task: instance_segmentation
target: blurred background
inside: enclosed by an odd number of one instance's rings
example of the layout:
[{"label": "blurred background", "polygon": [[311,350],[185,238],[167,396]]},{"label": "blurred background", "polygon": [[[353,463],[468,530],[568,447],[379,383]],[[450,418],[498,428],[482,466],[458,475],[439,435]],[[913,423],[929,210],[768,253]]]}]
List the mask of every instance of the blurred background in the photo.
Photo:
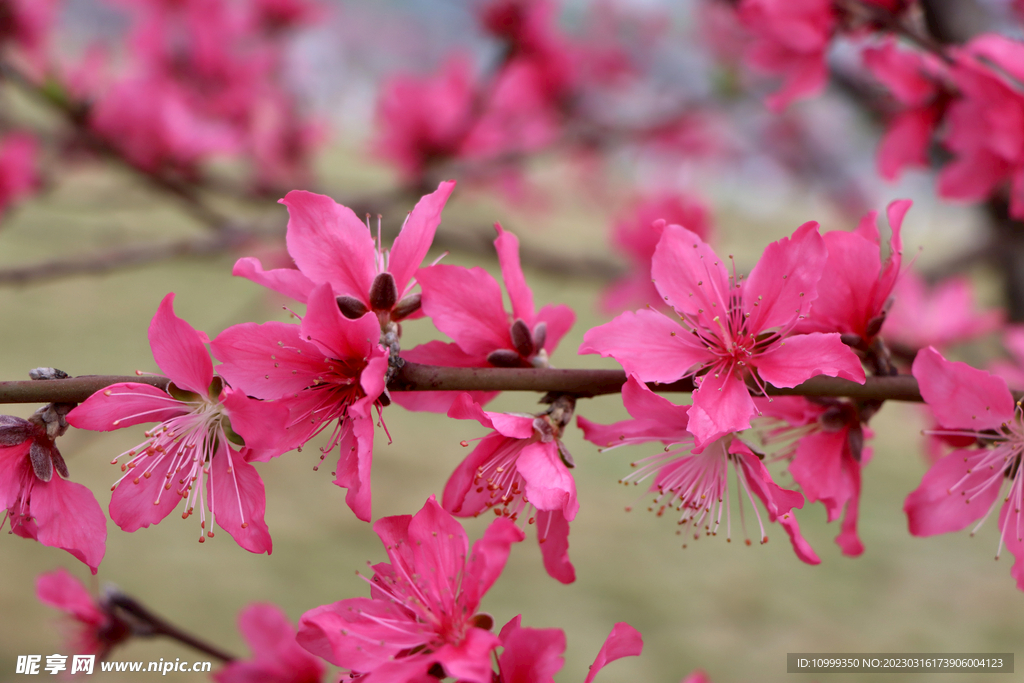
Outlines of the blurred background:
[{"label": "blurred background", "polygon": [[[551,359],[554,367],[618,367],[614,362],[575,354],[585,332],[622,310],[644,306],[654,218],[686,224],[748,272],[768,243],[815,219],[826,230],[850,230],[864,214],[900,197],[915,201],[903,227],[903,265],[937,288],[953,275],[966,295],[954,305],[915,300],[916,310],[969,318],[961,333],[941,337],[950,356],[982,367],[999,360],[1010,377],[1017,362],[1011,327],[990,324],[993,310],[1020,321],[1019,227],[1005,186],[973,202],[938,191],[936,178],[952,155],[940,126],[922,163],[879,170],[878,142],[907,104],[862,65],[862,51],[890,39],[875,15],[837,14],[821,54],[828,81],[781,111],[764,104],[779,88],[779,75],[749,68],[746,48],[763,37],[737,17],[739,3],[626,0],[556,2],[220,0],[0,0],[0,380],[25,379],[30,368],[50,365],[74,375],[156,371],[145,334],[160,299],[174,291],[176,313],[212,337],[233,323],[288,319],[286,299],[230,273],[239,256],[259,256],[266,268],[290,265],[283,241],[288,212],[275,202],[291,189],[309,189],[381,219],[385,238],[395,235],[416,200],[447,177],[458,181],[428,261],[482,266],[498,276],[491,224],[497,221],[520,237],[525,271],[538,305],[563,302],[576,310],[577,322]],[[1012,555],[993,561],[999,534],[993,519],[978,532],[915,539],[908,534],[902,502],[928,468],[920,431],[927,424],[920,406],[889,402],[872,421],[874,456],[864,470],[860,531],[866,550],[858,559],[841,555],[821,505],[806,505],[798,517],[822,564],[803,565],[774,524],[763,547],[709,537],[682,549],[673,521],[645,512],[639,490],[615,483],[658,445],[599,453],[573,425],[564,439],[573,455],[581,508],[569,538],[578,581],[566,587],[545,575],[533,537],[514,549],[505,572],[482,604],[499,625],[522,613],[524,626],[565,629],[568,644],[559,681],[581,681],[613,623],[624,620],[644,633],[644,654],[612,664],[598,681],[677,681],[700,667],[716,682],[786,679],[786,652],[1012,652],[1024,639],[1023,598],[1009,575]],[[249,654],[235,624],[238,612],[253,601],[274,602],[294,620],[313,607],[367,592],[357,573],[386,558],[377,536],[344,505],[344,496],[309,448],[261,465],[274,550],[269,557],[244,552],[225,533],[199,547],[194,522],[174,519],[128,535],[108,521],[107,555],[96,577],[66,553],[5,533],[0,557],[0,680],[14,680],[17,655],[67,653],[62,617],[33,595],[37,574],[64,566],[94,591],[113,583],[172,622],[243,657]],[[392,444],[377,430],[373,475],[374,517],[415,513],[467,454],[458,442],[485,434],[480,426],[394,406],[384,412]],[[949,46],[996,28],[1014,39],[1021,33],[1013,2],[863,2]],[[92,488],[105,511],[117,470],[108,461],[143,440],[141,427],[104,434],[72,430],[58,442],[74,480]],[[136,639],[111,654],[112,660],[206,659],[170,641]],[[576,413],[604,424],[627,417],[617,395],[579,401]],[[507,392],[489,410],[538,412],[535,394]],[[443,336],[422,319],[403,325],[403,349]],[[950,20],[966,35],[944,35],[939,23],[957,4],[970,7],[967,19]],[[472,539],[482,534],[488,519],[464,520]],[[914,344],[905,330],[892,329],[893,348]],[[781,486],[794,487],[781,461],[771,467]],[[878,682],[934,677],[929,674],[875,675]],[[27,418],[38,406],[11,405],[3,410]],[[168,680],[206,680],[205,676],[170,673]],[[797,675],[826,682],[850,675]],[[99,681],[131,675],[95,673]]]}]

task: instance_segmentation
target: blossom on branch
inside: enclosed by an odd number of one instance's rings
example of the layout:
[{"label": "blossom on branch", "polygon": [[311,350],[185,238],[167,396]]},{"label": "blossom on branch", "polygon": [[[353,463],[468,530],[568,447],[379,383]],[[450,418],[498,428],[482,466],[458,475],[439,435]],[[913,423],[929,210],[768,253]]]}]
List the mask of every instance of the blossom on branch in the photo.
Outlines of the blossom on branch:
[{"label": "blossom on branch", "polygon": [[579,507],[574,480],[567,466],[572,460],[561,439],[563,429],[571,419],[573,407],[568,397],[557,398],[548,413],[535,416],[486,412],[467,394],[460,394],[448,412],[448,416],[458,419],[474,419],[494,431],[481,439],[479,444],[455,470],[445,487],[443,498],[443,507],[454,515],[475,517],[489,510],[512,521],[535,525],[545,567],[549,575],[563,583],[575,581],[575,570],[568,557],[569,522],[574,519]]},{"label": "blossom on branch", "polygon": [[303,444],[327,428],[331,428],[328,445],[321,448],[321,461],[337,447],[339,454],[334,483],[347,489],[346,502],[359,519],[371,520],[371,476],[374,428],[374,409],[380,415],[388,365],[387,353],[380,343],[379,318],[369,312],[354,320],[342,315],[330,284],[324,282],[311,291],[301,325],[273,322],[261,324],[245,323],[228,328],[211,343],[213,354],[224,363],[217,369],[231,384],[251,396],[266,400],[289,411],[285,450]]},{"label": "blossom on branch", "polygon": [[298,642],[307,650],[348,671],[349,680],[358,678],[361,683],[397,683],[426,681],[428,674],[441,678],[450,676],[467,683],[492,683],[491,654],[502,642],[490,629],[494,622],[489,615],[477,612],[481,599],[503,570],[512,544],[523,540],[523,533],[507,518],[496,519],[471,549],[463,527],[437,504],[432,496],[415,516],[405,515],[381,518],[373,526],[384,545],[391,563],[372,564],[371,597],[347,599],[306,612],[300,620]]},{"label": "blossom on branch", "polygon": [[773,480],[758,454],[736,435],[729,434],[713,441],[698,452],[694,449],[694,436],[687,430],[693,407],[679,406],[652,392],[634,375],[630,375],[622,391],[624,405],[634,418],[609,425],[599,425],[579,416],[578,422],[587,440],[606,450],[626,445],[662,442],[664,451],[632,463],[636,470],[621,480],[625,485],[653,479],[649,491],[655,494],[650,510],[661,516],[673,509],[680,514],[677,524],[696,540],[701,534],[717,536],[724,512],[727,540],[731,541],[732,504],[730,498],[728,476],[730,468],[735,471],[736,495],[742,507],[744,497],[751,503],[758,521],[761,543],[767,542],[765,527],[752,497],[758,497],[768,511],[769,521],[778,521],[788,534],[798,558],[809,564],[817,564],[821,561],[801,534],[798,522],[791,510],[802,508],[804,500],[800,493],[780,488]]},{"label": "blossom on branch", "polygon": [[998,524],[1000,535],[996,559],[1004,547],[1017,558],[1011,572],[1019,590],[1024,590],[1024,483],[1021,462],[1024,452],[1024,410],[1014,400],[1004,380],[960,362],[950,362],[930,346],[918,353],[913,365],[913,373],[919,384],[922,396],[941,426],[933,434],[975,438],[975,446],[958,448],[936,462],[924,476],[919,487],[907,496],[904,506],[912,536],[928,536],[960,530],[977,521],[971,533],[976,532],[999,504]]},{"label": "blossom on branch", "polygon": [[763,390],[765,383],[780,387],[793,387],[814,376],[823,374],[864,382],[865,375],[858,359],[836,332],[795,334],[818,294],[817,288],[828,256],[816,222],[809,222],[797,229],[792,237],[770,244],[746,280],[731,274],[709,246],[695,234],[680,226],[666,226],[652,261],[652,276],[658,291],[684,324],[651,310],[623,313],[612,321],[587,332],[578,353],[595,353],[616,359],[626,371],[644,382],[673,382],[692,375],[696,386],[688,424],[698,450],[728,433],[746,430],[757,411],[746,382],[750,380]]},{"label": "blossom on branch", "polygon": [[46,546],[64,549],[96,573],[105,553],[106,531],[106,518],[93,494],[86,486],[68,481],[69,471],[48,430],[33,421],[7,415],[0,415],[0,508],[3,512],[0,528],[9,521],[11,533],[36,540]]},{"label": "blossom on branch", "polygon": [[[146,432],[146,441],[112,459],[114,464],[121,462],[122,476],[112,488],[110,516],[119,527],[130,532],[161,522],[184,499],[186,507],[182,517],[187,518],[199,507],[201,542],[214,535],[214,520],[245,549],[255,553],[270,552],[273,546],[264,518],[266,501],[262,481],[251,462],[280,454],[290,447],[282,441],[288,410],[280,405],[252,399],[214,374],[205,335],[174,314],[172,292],[163,299],[148,331],[155,362],[172,381],[167,391],[142,383],[117,383],[97,392],[68,415],[68,422],[79,429],[109,431],[148,422],[160,423]],[[214,519],[208,520],[207,509]]]}]

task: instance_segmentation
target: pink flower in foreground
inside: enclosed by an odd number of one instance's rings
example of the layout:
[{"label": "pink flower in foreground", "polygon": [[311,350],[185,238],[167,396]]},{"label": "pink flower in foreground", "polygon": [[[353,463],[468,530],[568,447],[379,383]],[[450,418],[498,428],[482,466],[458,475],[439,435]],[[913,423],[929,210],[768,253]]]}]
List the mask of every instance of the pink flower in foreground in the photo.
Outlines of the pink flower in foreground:
[{"label": "pink flower in foreground", "polygon": [[296,640],[296,631],[282,610],[275,605],[267,603],[257,603],[249,606],[238,616],[239,627],[253,654],[252,660],[230,662],[212,677],[218,683],[320,683],[325,673],[325,666],[321,660],[309,654]]},{"label": "pink flower in foreground", "polygon": [[67,480],[69,473],[63,458],[46,429],[34,422],[9,415],[0,415],[0,508],[3,512],[0,525],[9,520],[11,533],[36,540],[46,546],[64,549],[88,566],[95,575],[105,553],[106,518],[93,494],[87,487]]},{"label": "pink flower in foreground", "polygon": [[887,342],[901,346],[912,352],[930,345],[940,349],[984,335],[1001,327],[1004,316],[1002,310],[977,310],[971,281],[965,277],[948,278],[930,288],[915,271],[908,271],[901,276],[893,292],[893,304],[886,316],[882,331]]},{"label": "pink flower in foreground", "polygon": [[264,518],[266,504],[263,483],[250,461],[270,458],[288,449],[281,441],[288,413],[283,406],[252,399],[215,376],[206,345],[209,339],[174,314],[172,292],[163,299],[148,331],[155,362],[172,381],[167,391],[141,383],[117,383],[92,395],[68,415],[68,422],[79,429],[108,431],[148,422],[161,423],[146,432],[146,441],[114,458],[113,463],[126,459],[120,466],[125,474],[114,484],[110,507],[111,519],[129,533],[162,521],[184,499],[186,508],[182,516],[187,518],[199,507],[200,525],[207,538],[214,535],[213,520],[207,520],[207,510],[241,547],[254,553],[270,552],[273,546]]},{"label": "pink flower in foreground", "polygon": [[[499,672],[495,683],[553,683],[555,674],[559,672],[564,664],[565,636],[561,629],[538,629],[521,627],[521,616],[516,616],[501,629],[500,638],[504,649],[498,660]],[[584,682],[591,683],[598,672],[611,662],[627,656],[640,656],[643,646],[641,634],[627,623],[621,621],[615,625],[603,644]]]},{"label": "pink flower in foreground", "polygon": [[64,569],[60,569],[41,575],[36,580],[36,593],[40,601],[67,614],[72,620],[73,635],[67,641],[68,646],[75,654],[95,654],[100,660],[105,659],[111,650],[132,636],[131,627],[94,599],[81,582]]},{"label": "pink flower in foreground", "polygon": [[379,317],[382,330],[390,322],[416,316],[419,310],[419,295],[409,295],[415,283],[414,277],[429,249],[440,221],[443,208],[455,185],[455,181],[444,181],[434,193],[424,196],[409,214],[391,249],[386,251],[372,236],[368,226],[356,217],[352,210],[326,196],[303,191],[292,191],[280,202],[288,207],[290,215],[286,238],[288,251],[299,268],[264,271],[258,259],[244,257],[236,263],[233,272],[304,303],[318,284],[328,283],[337,299],[337,305],[348,318],[356,319],[371,311]]},{"label": "pink flower in foreground", "polygon": [[959,530],[980,519],[974,530],[978,529],[1001,501],[998,521],[1000,540],[996,555],[997,560],[1004,546],[1017,558],[1011,572],[1019,590],[1024,590],[1024,518],[1021,513],[1024,502],[1024,475],[1020,464],[1024,453],[1024,412],[1014,400],[1004,380],[960,362],[949,362],[930,346],[918,353],[913,365],[913,373],[919,384],[922,395],[941,426],[935,433],[977,438],[977,446],[973,448],[958,448],[935,463],[924,476],[920,486],[907,497],[904,506],[912,536],[929,536]]},{"label": "pink flower in foreground", "polygon": [[286,441],[291,447],[300,445],[331,426],[329,444],[321,449],[321,461],[337,447],[339,454],[334,483],[347,489],[346,502],[359,519],[371,520],[371,476],[375,410],[380,414],[388,364],[387,351],[379,344],[380,330],[378,318],[370,312],[355,320],[342,316],[330,284],[321,284],[309,294],[306,313],[300,325],[277,322],[240,324],[224,330],[211,344],[215,356],[224,363],[217,370],[234,386],[251,396],[267,400],[290,411]]},{"label": "pink flower in foreground", "polygon": [[889,244],[890,254],[886,262],[882,264],[879,252],[880,240],[877,224],[877,211],[869,212],[860,222],[855,232],[833,231],[824,234],[823,240],[828,252],[826,263],[817,287],[817,297],[812,304],[809,315],[796,326],[800,332],[840,332],[849,344],[859,349],[867,349],[881,329],[902,264],[901,228],[903,219],[911,204],[910,200],[897,200],[888,205],[887,214],[892,231]]},{"label": "pink flower in foreground", "polygon": [[[422,269],[417,276],[421,286],[423,311],[440,331],[452,339],[455,343],[429,342],[402,353],[403,358],[418,363],[456,367],[547,367],[549,357],[575,320],[574,312],[565,305],[547,305],[535,312],[532,292],[526,283],[520,263],[518,238],[496,225],[498,236],[494,242],[504,280],[512,306],[512,315],[505,311],[500,285],[484,269],[442,265]],[[395,400],[404,407],[415,410],[448,411],[458,392],[410,392],[402,394],[396,392]],[[496,396],[498,392],[472,392],[473,398],[482,405]]]},{"label": "pink flower in foreground", "polygon": [[503,570],[512,543],[523,541],[523,534],[509,519],[497,518],[471,549],[462,526],[439,506],[432,496],[415,516],[405,515],[381,518],[374,524],[391,562],[372,565],[371,598],[352,598],[313,609],[301,617],[297,642],[311,652],[348,671],[363,683],[423,681],[429,671],[470,683],[492,683],[491,652],[502,643],[490,630],[492,618],[477,611],[481,599]]},{"label": "pink flower in foreground", "polygon": [[747,429],[757,411],[746,382],[749,378],[759,386],[793,387],[820,373],[864,382],[865,375],[857,356],[841,341],[838,333],[792,334],[817,296],[817,285],[826,263],[826,249],[813,221],[798,228],[792,237],[770,244],[746,280],[729,275],[726,266],[697,235],[679,226],[666,226],[652,261],[652,276],[658,291],[684,324],[650,309],[624,313],[607,324],[588,330],[578,353],[595,353],[616,359],[626,371],[644,382],[673,382],[692,375],[696,386],[688,424],[698,449],[726,434]]},{"label": "pink flower in foreground", "polygon": [[36,169],[37,144],[31,135],[23,133],[15,133],[6,136],[0,143],[0,216],[9,207],[29,196],[37,186],[39,181]]},{"label": "pink flower in foreground", "polygon": [[861,469],[871,459],[872,451],[864,442],[873,435],[862,423],[867,413],[851,402],[832,399],[813,401],[795,396],[791,397],[774,397],[770,402],[761,398],[759,405],[765,417],[770,419],[765,440],[771,442],[793,440],[780,455],[791,459],[788,470],[811,504],[820,501],[825,507],[830,523],[842,516],[841,531],[835,540],[846,556],[859,556],[864,550],[857,533],[861,487]]},{"label": "pink flower in foreground", "polygon": [[575,581],[575,570],[568,557],[569,522],[574,519],[579,507],[573,478],[566,464],[572,461],[561,440],[562,431],[572,416],[572,406],[561,399],[556,401],[549,414],[536,416],[484,412],[468,394],[461,394],[448,412],[448,416],[458,419],[474,419],[494,431],[481,439],[478,445],[453,473],[444,490],[443,507],[457,516],[477,516],[488,510],[516,522],[527,518],[530,525],[536,524],[538,539],[548,575],[564,583]]},{"label": "pink flower in foreground", "polygon": [[711,221],[708,208],[696,199],[678,194],[667,194],[636,202],[628,214],[623,215],[614,225],[611,238],[613,246],[630,261],[630,273],[609,286],[602,295],[601,308],[607,312],[618,312],[624,309],[647,305],[662,306],[664,301],[650,279],[651,261],[666,224],[674,224],[683,226],[704,240],[708,240],[711,232]]},{"label": "pink flower in foreground", "polygon": [[879,46],[865,49],[863,55],[864,65],[873,76],[886,86],[895,99],[903,108],[891,117],[881,140],[878,153],[878,167],[880,175],[887,180],[896,180],[906,166],[928,167],[929,163],[929,150],[933,136],[950,100],[950,93],[945,85],[949,71],[938,57],[921,51],[899,50],[893,40],[888,40]]},{"label": "pink flower in foreground", "polygon": [[[702,530],[707,535],[717,535],[724,512],[727,540],[731,541],[731,504],[728,483],[730,465],[735,473],[738,488],[753,505],[753,496],[758,497],[768,511],[770,521],[778,521],[788,534],[798,558],[809,564],[818,564],[820,560],[801,534],[793,509],[802,508],[804,500],[800,493],[783,489],[776,485],[761,460],[741,439],[731,434],[711,442],[699,453],[693,453],[693,436],[687,429],[692,407],[676,405],[652,392],[632,374],[623,388],[623,403],[634,419],[602,426],[579,416],[578,422],[587,440],[605,449],[659,441],[665,446],[664,451],[632,463],[638,469],[620,481],[635,485],[653,477],[650,491],[656,494],[651,509],[661,516],[672,509],[681,514],[677,523],[698,539]],[[760,530],[760,543],[768,541],[759,511],[754,507]]]},{"label": "pink flower in foreground", "polygon": [[836,19],[831,0],[742,0],[739,7],[739,19],[754,36],[754,42],[745,56],[747,63],[765,73],[783,76],[783,85],[777,92],[767,98],[766,105],[778,113],[796,99],[816,94],[824,88],[828,74],[825,58],[835,26]]},{"label": "pink flower in foreground", "polygon": [[993,34],[987,34],[977,37],[956,52],[951,74],[961,95],[949,108],[944,145],[957,157],[941,169],[938,181],[939,194],[944,197],[969,201],[985,200],[1005,184],[1009,183],[1010,213],[1013,218],[1024,218],[1024,94],[1019,85],[1024,79],[1024,44]]}]

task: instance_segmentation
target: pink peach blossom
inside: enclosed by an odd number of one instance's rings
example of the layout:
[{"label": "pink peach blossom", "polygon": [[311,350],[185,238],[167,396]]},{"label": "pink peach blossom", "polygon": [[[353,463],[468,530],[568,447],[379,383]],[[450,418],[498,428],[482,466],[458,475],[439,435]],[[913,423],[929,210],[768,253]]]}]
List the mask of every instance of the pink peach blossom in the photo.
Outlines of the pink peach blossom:
[{"label": "pink peach blossom", "polygon": [[326,669],[323,662],[299,645],[296,639],[296,630],[280,608],[270,603],[256,603],[247,607],[239,616],[239,627],[253,654],[252,660],[234,660],[212,675],[216,683],[319,683],[323,680]]},{"label": "pink peach blossom", "polygon": [[114,486],[110,506],[111,519],[129,533],[162,521],[184,499],[186,507],[182,518],[188,518],[198,506],[201,530],[200,542],[214,535],[213,520],[207,520],[207,513],[245,549],[255,553],[270,552],[273,545],[264,519],[265,499],[263,483],[250,461],[274,457],[290,448],[282,439],[288,414],[285,406],[256,400],[215,376],[207,348],[208,338],[174,314],[172,292],[163,299],[148,331],[155,361],[172,381],[167,391],[141,383],[117,383],[92,395],[68,415],[68,422],[79,429],[107,431],[152,421],[160,424],[146,432],[146,441],[114,458],[113,463],[125,458],[121,468],[124,473]]},{"label": "pink peach blossom", "polygon": [[372,565],[371,598],[351,598],[310,610],[301,617],[297,641],[307,650],[346,670],[366,683],[422,681],[435,665],[442,674],[469,683],[492,683],[491,653],[502,643],[490,630],[493,621],[489,616],[477,613],[481,599],[503,570],[512,544],[522,541],[524,535],[509,519],[497,518],[470,551],[468,539],[460,524],[440,507],[432,496],[418,514],[382,518],[374,524],[391,562]]},{"label": "pink peach blossom", "polygon": [[757,412],[746,383],[748,379],[760,386],[766,383],[779,387],[793,387],[820,373],[864,382],[864,372],[854,353],[841,342],[838,332],[795,334],[795,329],[802,322],[818,294],[817,287],[827,260],[825,245],[813,221],[798,228],[791,237],[769,245],[746,281],[729,274],[725,265],[699,236],[679,226],[666,226],[652,261],[652,275],[659,293],[674,310],[683,324],[652,310],[623,313],[609,323],[587,331],[579,351],[615,358],[627,371],[645,382],[672,382],[692,376],[696,385],[688,427],[699,450],[724,435],[750,428],[750,419]]},{"label": "pink peach blossom", "polygon": [[443,505],[446,510],[457,516],[477,516],[489,510],[514,522],[527,520],[531,526],[535,523],[545,567],[550,575],[563,583],[575,581],[575,570],[568,557],[569,522],[574,519],[579,507],[573,478],[566,465],[571,459],[561,439],[562,431],[572,414],[562,402],[556,402],[550,414],[535,416],[485,412],[465,393],[457,397],[447,415],[457,419],[474,419],[494,431],[482,438],[477,446],[452,474],[444,490]]},{"label": "pink peach blossom", "polygon": [[94,598],[81,582],[63,568],[38,576],[36,583],[36,594],[40,601],[63,612],[69,617],[72,634],[67,643],[68,647],[76,654],[95,654],[100,660],[105,659],[112,649],[130,638],[133,634],[131,626],[120,618],[102,602]]}]

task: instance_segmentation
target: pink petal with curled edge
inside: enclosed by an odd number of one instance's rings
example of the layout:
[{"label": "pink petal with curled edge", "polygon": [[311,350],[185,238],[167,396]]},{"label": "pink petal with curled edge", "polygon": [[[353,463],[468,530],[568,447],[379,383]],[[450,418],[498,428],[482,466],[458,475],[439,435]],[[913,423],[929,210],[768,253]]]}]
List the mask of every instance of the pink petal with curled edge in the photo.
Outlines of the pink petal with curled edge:
[{"label": "pink petal with curled edge", "polygon": [[698,390],[693,393],[693,403],[689,411],[688,430],[693,434],[695,443],[695,452],[699,453],[707,444],[728,433],[741,431],[750,427],[750,418],[756,414],[756,408],[750,396],[749,390],[741,378],[723,372],[720,376],[715,377],[716,369],[712,368],[704,377]]},{"label": "pink petal with curled edge", "polygon": [[666,427],[656,420],[631,419],[618,422],[608,425],[603,425],[591,422],[582,416],[577,416],[577,423],[584,433],[584,439],[602,448],[612,448],[623,443],[635,444],[650,441],[660,441],[666,445],[678,442],[685,439],[692,440],[692,435],[685,431],[681,433],[670,427]]},{"label": "pink petal with curled edge", "polygon": [[329,197],[304,191],[291,191],[279,202],[288,207],[290,217],[286,236],[287,248],[303,275],[316,284],[329,283],[335,294],[353,296],[369,306],[368,296],[376,271],[376,251],[374,241],[367,226],[359,220],[351,210],[338,204]]},{"label": "pink petal with curled edge", "polygon": [[316,345],[302,338],[299,325],[276,322],[268,322],[263,324],[245,323],[229,327],[210,343],[215,357],[224,363],[217,368],[218,373],[233,387],[259,399],[277,399],[295,394],[306,388],[324,367],[324,356]]},{"label": "pink petal with curled edge", "polygon": [[758,332],[771,329],[787,327],[801,315],[806,315],[813,300],[817,298],[818,284],[826,263],[827,251],[816,222],[808,222],[799,227],[790,238],[784,238],[768,245],[747,279],[743,289],[742,309],[747,318],[746,329]]},{"label": "pink petal with curled edge", "polygon": [[638,656],[642,653],[643,641],[640,632],[624,622],[617,622],[603,644],[594,662],[590,667],[584,683],[591,683],[598,672],[608,664],[623,657],[630,656]]},{"label": "pink petal with curled edge", "polygon": [[570,307],[563,305],[546,305],[536,314],[534,328],[543,321],[546,325],[546,336],[543,348],[549,355],[553,354],[561,340],[574,324],[575,320],[575,313]]},{"label": "pink petal with curled edge", "polygon": [[665,227],[652,259],[651,276],[661,297],[680,314],[692,316],[702,316],[708,320],[714,317],[713,311],[728,311],[727,305],[730,289],[730,283],[727,269],[712,249],[696,234],[680,226],[669,225]]},{"label": "pink petal with curled edge", "polygon": [[483,426],[488,427],[507,437],[514,439],[527,439],[534,435],[533,417],[493,412],[485,412],[472,398],[470,394],[463,392],[455,401],[448,413],[448,418],[476,420]]},{"label": "pink petal with curled edge", "polygon": [[554,676],[564,665],[563,653],[566,645],[565,633],[560,629],[537,629],[520,627],[521,617],[517,617],[502,628],[500,636],[504,649],[498,660],[501,683],[554,683]]},{"label": "pink petal with curled edge", "polygon": [[132,473],[139,479],[139,483],[135,484],[132,476],[128,476],[119,482],[111,496],[109,507],[110,519],[124,531],[131,532],[160,522],[175,509],[182,499],[178,491],[181,485],[172,476],[168,477],[168,471],[173,459],[166,454],[151,471],[151,477],[146,479],[138,469],[144,469],[146,465],[135,468]]},{"label": "pink petal with curled edge", "polygon": [[873,297],[873,307],[881,312],[893,290],[900,272],[902,261],[902,239],[901,235],[902,223],[912,204],[912,200],[895,200],[887,206],[887,218],[891,228],[890,245],[890,256],[881,275]]},{"label": "pink petal with curled edge", "polygon": [[641,381],[674,382],[684,376],[695,367],[714,360],[714,356],[707,348],[692,340],[694,336],[673,320],[657,312],[647,309],[634,312],[624,312],[606,324],[587,330],[578,354],[598,353],[603,357],[612,357],[621,364],[628,374],[636,374]]},{"label": "pink petal with curled edge", "polygon": [[264,518],[266,506],[265,489],[261,478],[252,465],[246,462],[241,454],[232,451],[223,444],[212,459],[211,471],[208,480],[209,504],[214,511],[216,523],[233,538],[244,549],[257,554],[272,552],[272,541]]},{"label": "pink petal with curled edge", "polygon": [[389,257],[388,270],[394,277],[400,299],[409,288],[409,282],[422,263],[429,250],[440,222],[442,211],[455,186],[455,181],[445,181],[440,183],[436,191],[421,198],[408,216],[399,234],[394,241]]},{"label": "pink petal with curled edge", "polygon": [[236,262],[232,271],[232,275],[245,278],[304,304],[315,284],[298,270],[290,268],[273,269],[268,271],[264,270],[260,261],[252,257],[243,257]]},{"label": "pink petal with curled edge", "polygon": [[678,433],[681,437],[685,435],[689,420],[690,405],[677,405],[665,398],[656,394],[634,376],[630,375],[623,387],[622,396],[624,405],[629,414],[638,420],[650,420],[663,424],[665,433]]},{"label": "pink petal with curled edge", "polygon": [[[818,284],[818,295],[813,305],[808,319],[798,324],[798,331],[838,332],[864,335],[869,321],[881,311],[874,310],[871,293],[875,287],[881,268],[877,230],[873,221],[876,215],[873,211],[862,220],[860,228],[856,232],[834,231],[826,233],[823,238],[829,253],[828,265]],[[874,240],[864,232],[874,232]]]},{"label": "pink petal with curled edge", "polygon": [[576,577],[574,567],[569,559],[568,549],[569,523],[561,511],[537,511],[535,524],[544,565],[548,575],[564,584],[574,583]]},{"label": "pink petal with curled edge", "polygon": [[347,424],[341,427],[346,431],[336,446],[339,452],[334,483],[340,487],[347,489],[346,503],[359,519],[369,522],[371,518],[371,480],[373,437],[373,418],[369,417],[351,417],[346,420]]},{"label": "pink petal with curled edge", "polygon": [[[957,449],[939,460],[926,472],[918,488],[908,495],[904,504],[904,511],[908,518],[909,532],[915,536],[929,536],[961,530],[987,513],[998,498],[1001,484],[1001,478],[993,478],[988,467],[975,467],[985,455],[985,451]],[[962,495],[962,491],[972,491],[969,503],[967,496]]]},{"label": "pink petal with curled edge", "polygon": [[76,428],[98,431],[108,431],[147,422],[163,422],[177,416],[190,412],[186,405],[169,396],[166,391],[147,384],[126,382],[114,384],[96,392],[85,401],[70,412],[67,417],[68,422]]},{"label": "pink petal with curled edge", "polygon": [[503,279],[512,305],[514,319],[523,319],[527,326],[532,328],[534,323],[534,305],[532,292],[526,283],[520,263],[519,250],[519,241],[514,234],[504,231],[500,225],[496,223],[495,228],[499,234],[494,243],[498,256]]},{"label": "pink petal with curled edge", "polygon": [[64,612],[83,622],[97,625],[103,623],[107,619],[98,608],[95,600],[82,583],[65,569],[60,569],[42,574],[36,580],[36,593],[39,600],[48,605]]},{"label": "pink petal with curled edge", "polygon": [[855,353],[841,341],[838,333],[815,333],[790,336],[753,359],[758,373],[763,380],[777,387],[795,387],[813,376],[822,375],[844,378],[863,384],[865,380],[865,375],[861,364]]},{"label": "pink petal with curled edge", "polygon": [[557,443],[553,441],[548,443],[533,442],[525,446],[515,465],[526,482],[526,490],[525,497],[539,510],[560,510],[568,521],[572,521],[578,511],[579,505],[577,501],[575,484],[572,475],[559,456]]},{"label": "pink petal with curled edge", "polygon": [[31,513],[35,520],[38,530],[36,538],[42,545],[64,549],[89,567],[95,575],[105,553],[105,544],[107,535],[106,517],[91,491],[83,485],[66,481],[55,475],[50,482],[36,482],[31,494]]},{"label": "pink petal with curled edge", "polygon": [[[402,358],[415,363],[453,367],[487,367],[486,357],[481,356],[473,356],[462,351],[456,344],[437,341],[432,341],[402,352]],[[453,391],[399,391],[395,390],[391,392],[392,400],[407,410],[446,413],[451,407],[454,400],[463,392]],[[468,392],[475,402],[484,405],[492,400],[501,392],[480,392]]]},{"label": "pink petal with curled edge", "polygon": [[483,537],[474,543],[466,569],[462,585],[464,598],[461,603],[469,609],[475,610],[481,599],[501,573],[507,561],[513,543],[523,542],[525,534],[512,522],[505,518],[497,518],[489,525]]},{"label": "pink petal with curled edge", "polygon": [[291,438],[285,431],[289,422],[289,409],[282,404],[249,398],[244,392],[226,387],[220,396],[220,400],[229,417],[233,431],[243,438],[247,452],[246,457],[247,461],[266,461],[291,449]]},{"label": "pink petal with curled edge", "polygon": [[1009,501],[1002,505],[999,516],[999,530],[1005,530],[1002,537],[1006,549],[1016,558],[1010,574],[1016,581],[1018,590],[1024,591],[1024,542],[1021,537],[1020,513],[1014,510],[1013,506]]},{"label": "pink petal with curled edge", "polygon": [[310,295],[306,313],[300,326],[302,337],[307,341],[316,345],[325,356],[343,361],[350,360],[368,361],[374,347],[379,346],[380,326],[377,317],[372,313],[367,313],[358,319],[351,320],[343,316],[337,306],[335,297],[330,287],[326,285],[319,285]]},{"label": "pink petal with curled edge", "polygon": [[441,663],[447,674],[467,683],[491,683],[493,679],[491,653],[502,644],[497,636],[490,632],[479,628],[470,628],[465,637],[458,645],[446,644],[432,656]]},{"label": "pink petal with curled edge", "polygon": [[497,282],[482,268],[476,267],[469,269],[456,266],[440,265],[422,269],[416,275],[422,291],[422,309],[440,331],[447,335],[466,353],[486,357],[491,351],[501,348],[513,348],[509,330],[510,322],[504,308],[501,290]]},{"label": "pink petal with curled edge", "polygon": [[941,426],[950,429],[983,430],[999,428],[1014,418],[1014,401],[1004,380],[961,362],[949,362],[931,346],[918,352],[912,367],[912,373],[917,380],[923,398],[932,410]]},{"label": "pink petal with curled edge", "polygon": [[189,324],[175,315],[173,308],[174,293],[169,293],[161,302],[149,328],[148,336],[155,361],[162,371],[179,387],[205,396],[213,376],[212,362],[204,343],[204,338]]}]

